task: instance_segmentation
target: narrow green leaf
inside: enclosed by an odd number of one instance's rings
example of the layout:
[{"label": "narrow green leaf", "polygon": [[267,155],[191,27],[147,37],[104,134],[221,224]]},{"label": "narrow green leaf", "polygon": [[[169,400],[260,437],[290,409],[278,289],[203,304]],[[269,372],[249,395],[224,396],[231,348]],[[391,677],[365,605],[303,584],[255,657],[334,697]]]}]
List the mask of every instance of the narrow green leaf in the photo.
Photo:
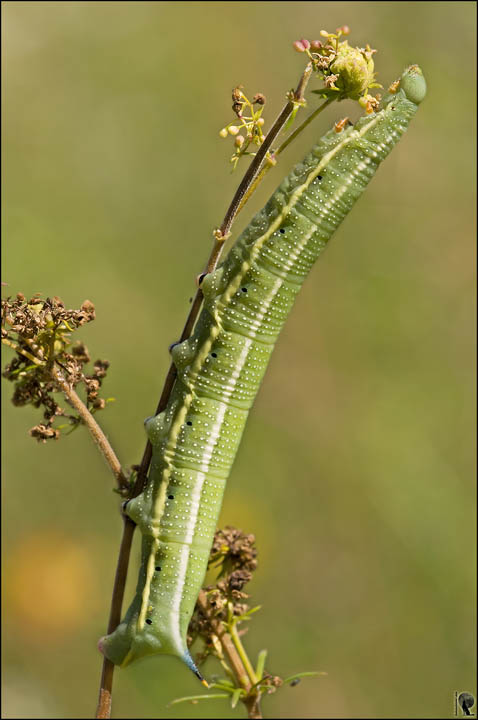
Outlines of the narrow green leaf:
[{"label": "narrow green leaf", "polygon": [[236,688],[232,696],[231,703],[231,707],[234,709],[236,707],[239,700],[243,691],[241,688]]},{"label": "narrow green leaf", "polygon": [[259,651],[258,658],[256,668],[256,676],[260,682],[261,678],[262,680],[266,660],[268,651],[266,649]]},{"label": "narrow green leaf", "polygon": [[299,679],[303,677],[311,677],[326,676],[327,674],[326,672],[320,671],[309,671],[311,672],[306,672],[298,673],[288,677],[288,678],[284,679],[284,683],[289,683],[297,679]]},{"label": "narrow green leaf", "polygon": [[230,697],[226,694],[221,694],[210,694],[190,696],[175,699],[169,703],[169,707],[170,706],[184,702],[196,702],[200,700],[213,699],[222,699]]}]

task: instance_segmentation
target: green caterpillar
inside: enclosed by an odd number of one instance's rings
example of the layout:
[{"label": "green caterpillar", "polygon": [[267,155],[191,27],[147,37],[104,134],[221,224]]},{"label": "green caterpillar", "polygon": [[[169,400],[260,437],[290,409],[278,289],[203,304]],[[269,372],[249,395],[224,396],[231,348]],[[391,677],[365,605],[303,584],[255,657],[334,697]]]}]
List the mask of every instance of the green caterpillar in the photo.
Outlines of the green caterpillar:
[{"label": "green caterpillar", "polygon": [[201,678],[186,645],[186,632],[204,577],[226,481],[236,454],[245,423],[278,336],[301,285],[331,236],[365,189],[380,164],[406,130],[427,90],[423,74],[416,65],[403,72],[398,89],[383,100],[380,112],[362,117],[355,126],[338,133],[332,129],[322,138],[302,163],[297,165],[237,240],[220,268],[203,278],[204,307],[191,338],[171,348],[178,375],[166,410],[144,423],[154,451],[148,482],[142,494],[128,503],[126,511],[142,532],[142,561],[135,597],[122,622],[114,632],[100,640],[99,649],[114,663],[124,666],[138,658],[156,653],[178,656]]}]

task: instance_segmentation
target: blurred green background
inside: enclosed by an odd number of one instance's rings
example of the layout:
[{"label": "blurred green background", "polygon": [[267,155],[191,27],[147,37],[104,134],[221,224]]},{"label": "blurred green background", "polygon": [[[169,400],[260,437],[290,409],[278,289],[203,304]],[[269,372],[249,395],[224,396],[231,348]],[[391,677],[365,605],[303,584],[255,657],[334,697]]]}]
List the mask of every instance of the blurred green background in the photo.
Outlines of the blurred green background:
[{"label": "blurred green background", "polygon": [[[349,24],[352,44],[376,46],[378,78],[386,87],[411,62],[422,65],[430,92],[405,138],[383,167],[306,282],[281,337],[249,421],[227,489],[221,521],[256,533],[260,564],[250,592],[263,609],[254,619],[245,642],[252,655],[267,646],[270,672],[284,676],[313,668],[328,674],[265,698],[265,716],[287,718],[452,717],[454,691],[475,691],[475,376],[475,2],[4,2],[3,10],[3,268],[4,294],[57,294],[72,308],[87,298],[96,304],[97,320],[79,332],[93,355],[112,362],[105,390],[117,400],[99,417],[125,466],[138,462],[145,442],[142,421],[154,410],[168,364],[168,345],[178,338],[194,283],[210,249],[212,229],[218,225],[240,177],[228,173],[232,142],[219,139],[218,130],[232,120],[230,90],[242,82],[249,94],[266,93],[265,119],[271,122],[300,74],[304,59],[292,50],[292,41]],[[3,580],[3,716],[14,718],[92,717],[95,710],[101,662],[95,643],[105,630],[121,528],[117,502],[108,469],[84,430],[42,446],[27,435],[39,414],[10,405],[11,388],[4,385]],[[194,677],[174,659],[163,656],[115,673],[115,718],[240,717],[223,701],[167,708],[170,699],[200,691]],[[358,105],[344,104],[318,119],[286,153],[237,223],[235,236],[312,143],[340,116],[358,117]],[[135,582],[136,546],[128,596]]]}]

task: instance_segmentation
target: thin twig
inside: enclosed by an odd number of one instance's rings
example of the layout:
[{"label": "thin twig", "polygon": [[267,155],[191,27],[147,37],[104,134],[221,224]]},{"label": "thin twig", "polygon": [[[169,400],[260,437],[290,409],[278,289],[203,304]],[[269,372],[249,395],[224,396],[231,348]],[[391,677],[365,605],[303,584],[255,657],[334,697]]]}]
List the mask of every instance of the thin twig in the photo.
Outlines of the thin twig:
[{"label": "thin twig", "polygon": [[3,337],[2,342],[14,350],[18,353],[21,354],[35,364],[39,366],[44,364],[43,362],[18,345],[18,344],[11,340],[7,337]]},{"label": "thin twig", "polygon": [[[243,207],[243,198],[259,173],[263,162],[271,146],[284,127],[297,105],[303,102],[305,90],[313,70],[312,63],[308,63],[303,72],[297,87],[290,97],[271,128],[247,170],[236,192],[220,227],[214,234],[214,244],[204,272],[211,273],[217,265],[225,242],[228,237],[233,223],[238,213]],[[111,713],[113,672],[115,667],[104,657],[103,664],[97,713],[96,718],[109,718]],[[113,611],[122,606],[126,580],[126,576],[119,578],[117,573],[114,586],[108,626],[110,632],[114,631],[119,621],[113,618]],[[147,441],[131,497],[138,496],[144,487],[152,455],[152,445]],[[185,323],[180,339],[180,343],[190,336],[200,311],[203,295],[200,287],[196,293]],[[127,568],[132,544],[132,534],[129,523],[125,520],[117,567]],[[176,366],[171,362],[155,414],[162,412],[166,406],[176,379]],[[259,699],[250,700],[251,717],[260,718]]]},{"label": "thin twig", "polygon": [[[127,575],[130,553],[134,531],[136,526],[134,522],[127,516],[123,514],[123,531],[115,577],[111,608],[107,632],[109,633],[114,631],[118,625],[121,619],[123,593]],[[111,714],[111,706],[112,698],[111,693],[113,680],[114,664],[105,657],[103,663],[100,691],[96,715],[96,718],[110,718]]]},{"label": "thin twig", "polygon": [[76,410],[87,427],[89,431],[111,469],[115,477],[118,488],[123,491],[128,485],[128,482],[122,470],[120,462],[107,438],[99,425],[96,421],[91,413],[76,392],[65,378],[60,368],[54,363],[50,371],[53,377],[71,404]]},{"label": "thin twig", "polygon": [[318,115],[330,104],[336,99],[333,96],[326,99],[324,103],[316,108],[282,143],[274,154],[276,156],[282,153],[289,145]]}]

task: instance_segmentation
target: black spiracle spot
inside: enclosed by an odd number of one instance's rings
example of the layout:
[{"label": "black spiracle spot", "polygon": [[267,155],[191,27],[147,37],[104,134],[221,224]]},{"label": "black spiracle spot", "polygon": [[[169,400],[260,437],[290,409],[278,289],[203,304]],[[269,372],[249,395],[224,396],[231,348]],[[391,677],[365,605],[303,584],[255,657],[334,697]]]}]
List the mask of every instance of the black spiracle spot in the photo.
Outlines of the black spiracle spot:
[{"label": "black spiracle spot", "polygon": [[246,287],[243,287],[241,288],[242,292],[246,293],[248,292]]},{"label": "black spiracle spot", "polygon": [[317,177],[319,181],[323,179],[323,176],[322,175],[318,175]]},{"label": "black spiracle spot", "polygon": [[152,624],[152,620],[149,618],[147,618],[146,621],[146,623],[150,625]]},{"label": "black spiracle spot", "polygon": [[160,567],[159,565],[155,567],[155,571],[159,572],[160,570],[161,572],[161,565]]},{"label": "black spiracle spot", "polygon": [[285,232],[285,229],[284,228],[280,228],[279,232],[282,234],[286,233]]},{"label": "black spiracle spot", "polygon": [[186,423],[188,426],[192,426],[192,422],[191,421],[187,421]]},{"label": "black spiracle spot", "polygon": [[211,355],[213,358],[217,358],[217,353],[213,352],[212,351]]},{"label": "black spiracle spot", "polygon": [[174,499],[174,495],[168,495],[168,499],[172,500]]}]

